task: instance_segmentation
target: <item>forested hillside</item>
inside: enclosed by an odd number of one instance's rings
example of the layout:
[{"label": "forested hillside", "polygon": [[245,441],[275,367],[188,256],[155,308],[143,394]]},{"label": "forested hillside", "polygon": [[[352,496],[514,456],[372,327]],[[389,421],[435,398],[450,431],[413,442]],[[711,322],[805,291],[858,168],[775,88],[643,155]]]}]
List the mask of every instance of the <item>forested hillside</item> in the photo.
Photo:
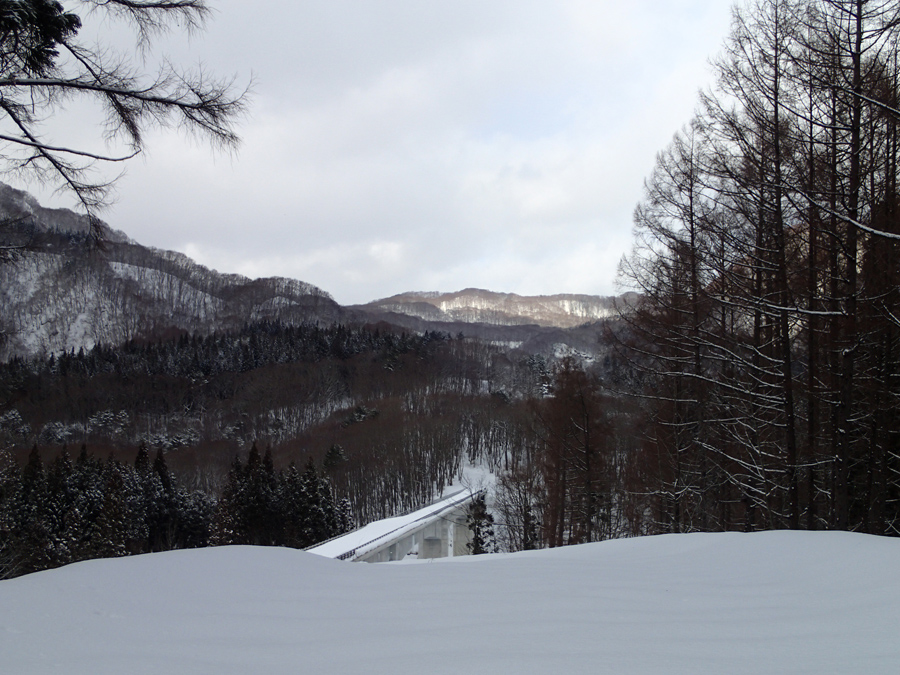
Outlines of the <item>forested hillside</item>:
[{"label": "forested hillside", "polygon": [[[179,338],[30,360],[14,359],[0,367],[3,410],[0,426],[4,467],[0,480],[0,519],[7,553],[26,545],[15,533],[37,531],[51,551],[60,548],[68,532],[97,517],[106,492],[95,493],[91,516],[56,490],[70,480],[50,477],[70,464],[66,448],[82,448],[78,467],[95,466],[101,488],[140,464],[141,448],[149,448],[166,467],[173,504],[200,504],[207,516],[200,530],[212,533],[223,504],[240,491],[266,513],[280,513],[281,503],[264,496],[284,490],[271,482],[288,480],[295,465],[324,480],[332,507],[347,522],[363,523],[423,505],[459,476],[464,465],[475,464],[500,476],[495,507],[504,513],[497,533],[501,546],[514,549],[596,540],[644,530],[641,508],[631,509],[621,487],[627,475],[635,421],[629,401],[600,392],[600,381],[627,383],[629,375],[612,359],[586,368],[570,358],[554,363],[467,338],[436,333],[408,334],[383,326],[325,328],[264,322],[247,326],[237,333]],[[277,543],[299,541],[255,529],[266,520],[258,514],[246,534],[250,541]],[[233,477],[255,472],[250,465],[263,466],[268,479],[252,479],[247,488],[235,489]],[[174,534],[158,545],[180,546],[203,540]],[[136,552],[140,547],[122,539],[115,551]],[[26,487],[43,475],[44,492]],[[45,562],[65,560],[56,554],[46,554]],[[197,523],[197,514],[174,519]]]},{"label": "forested hillside", "polygon": [[280,278],[252,280],[207,269],[182,254],[145,247],[102,224],[98,242],[87,218],[64,209],[44,209],[28,194],[0,183],[0,238],[3,244],[14,243],[12,261],[0,265],[0,361],[16,356],[48,355],[100,345],[114,346],[132,339],[145,339],[190,332],[234,331],[251,321],[280,320],[289,323],[316,321],[332,322],[347,315],[327,293],[305,282]]},{"label": "forested hillside", "polygon": [[576,327],[585,323],[607,318],[615,314],[614,298],[587,295],[565,294],[545,296],[525,296],[509,293],[499,293],[472,288],[453,293],[406,293],[375,301],[361,307],[368,312],[393,312],[414,316],[431,321],[479,323],[491,325],[519,325],[528,324],[564,328]]}]

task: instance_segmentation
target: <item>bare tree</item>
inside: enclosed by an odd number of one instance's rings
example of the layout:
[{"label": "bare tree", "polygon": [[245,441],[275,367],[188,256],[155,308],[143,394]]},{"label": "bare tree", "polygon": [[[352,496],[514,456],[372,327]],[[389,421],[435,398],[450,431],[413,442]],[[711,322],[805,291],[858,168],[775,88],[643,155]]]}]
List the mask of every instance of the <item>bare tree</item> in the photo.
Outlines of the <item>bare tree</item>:
[{"label": "bare tree", "polygon": [[[637,339],[634,353],[647,364],[650,389],[641,392],[651,419],[645,451],[659,458],[657,476],[640,476],[647,492],[672,507],[659,509],[659,527],[736,527],[742,510],[746,527],[828,527],[888,533],[897,532],[900,464],[896,431],[900,257],[900,218],[897,208],[900,6],[886,0],[750,0],[735,9],[732,31],[717,62],[718,87],[703,95],[698,156],[663,154],[636,217],[638,243],[635,254],[623,263],[623,279],[643,294],[643,302],[627,318]],[[714,518],[699,499],[713,484],[723,499],[744,505]],[[715,459],[714,474],[696,471],[697,448]],[[669,166],[702,180],[695,189],[676,179]],[[692,389],[691,380],[708,381],[708,391]],[[710,205],[698,222],[693,204]],[[686,508],[705,519],[708,525],[689,517]],[[693,429],[691,410],[701,413]]]}]

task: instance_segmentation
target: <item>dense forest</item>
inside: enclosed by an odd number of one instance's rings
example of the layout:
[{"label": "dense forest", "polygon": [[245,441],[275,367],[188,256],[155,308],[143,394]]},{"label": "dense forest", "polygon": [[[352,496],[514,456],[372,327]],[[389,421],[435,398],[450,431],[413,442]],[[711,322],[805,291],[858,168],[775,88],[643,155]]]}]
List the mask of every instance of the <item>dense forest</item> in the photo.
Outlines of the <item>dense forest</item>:
[{"label": "dense forest", "polygon": [[335,499],[328,479],[318,474],[311,460],[301,473],[293,463],[285,470],[276,471],[269,451],[262,457],[254,444],[245,464],[236,456],[218,498],[198,490],[188,491],[180,487],[168,468],[162,449],[151,464],[146,446],[140,446],[132,466],[111,457],[102,462],[89,454],[85,445],[74,462],[65,446],[48,466],[35,446],[21,471],[4,456],[0,456],[0,578],[6,578],[82,560],[175,549],[230,544],[276,545],[302,548],[350,530],[352,523],[347,500]]},{"label": "dense forest", "polygon": [[[269,533],[259,516],[239,540],[214,534],[234,493],[257,494],[246,499],[265,504],[289,494],[322,492],[332,527],[318,529],[317,541],[347,527],[421,506],[431,500],[469,464],[485,467],[502,478],[495,504],[504,511],[496,533],[503,548],[528,548],[617,536],[630,532],[615,491],[632,434],[621,430],[634,420],[599,387],[601,379],[618,380],[614,358],[587,366],[569,358],[556,364],[458,335],[432,332],[411,334],[386,326],[293,326],[260,321],[236,333],[180,337],[27,360],[14,359],[0,366],[4,410],[0,423],[4,467],[0,479],[0,534],[8,552],[35,546],[15,533],[39,531],[47,553],[40,558],[46,565],[64,563],[70,527],[91,532],[112,479],[142,494],[159,490],[140,485],[154,475],[141,469],[148,447],[166,469],[155,473],[167,486],[171,531],[164,539],[126,537],[114,549],[122,553],[234,541],[306,546],[314,540]],[[93,471],[94,505],[88,509],[70,500],[67,486],[84,484],[85,466]],[[235,477],[260,468],[267,478],[252,479],[239,491],[234,486]],[[186,536],[177,529],[187,521],[201,534]],[[67,447],[83,448],[72,470]],[[140,514],[132,529],[150,529]],[[304,467],[305,484],[296,480],[296,466]],[[582,436],[578,426],[586,419],[590,429]],[[51,514],[41,504],[61,503]],[[35,569],[32,559],[14,569]],[[78,556],[98,549],[84,544]],[[149,507],[136,507],[128,513],[144,514]],[[123,503],[141,502],[125,495]]]},{"label": "dense forest", "polygon": [[627,350],[640,355],[652,386],[647,393],[653,429],[642,448],[648,471],[642,490],[651,495],[661,529],[676,531],[743,528],[836,528],[895,535],[900,533],[900,464],[898,422],[900,309],[898,177],[900,98],[900,5],[882,0],[757,0],[735,11],[732,32],[715,64],[718,86],[702,95],[697,115],[660,155],[635,216],[637,245],[622,267],[623,280],[644,299],[624,315],[632,330]]}]

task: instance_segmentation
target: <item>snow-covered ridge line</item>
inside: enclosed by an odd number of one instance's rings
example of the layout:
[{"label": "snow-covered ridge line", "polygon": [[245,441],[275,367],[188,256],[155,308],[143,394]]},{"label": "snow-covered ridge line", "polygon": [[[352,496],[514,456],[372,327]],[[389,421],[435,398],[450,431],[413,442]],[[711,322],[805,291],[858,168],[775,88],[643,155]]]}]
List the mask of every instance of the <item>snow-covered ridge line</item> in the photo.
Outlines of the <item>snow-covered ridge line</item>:
[{"label": "snow-covered ridge line", "polygon": [[369,303],[363,309],[400,313],[431,321],[479,323],[498,325],[534,325],[550,327],[569,328],[593,321],[603,320],[616,315],[616,298],[598,296],[571,294],[525,296],[509,293],[498,293],[481,289],[467,289],[453,293],[417,292],[405,293]]},{"label": "snow-covered ridge line", "polygon": [[219,273],[196,263],[184,254],[141,246],[105,225],[101,227],[106,246],[99,250],[90,243],[90,225],[85,217],[64,209],[43,209],[32,196],[0,183],[0,217],[19,219],[13,227],[20,228],[21,237],[32,242],[32,250],[24,251],[15,265],[0,266],[0,361],[16,356],[31,357],[89,348],[97,344],[116,345],[135,338],[150,339],[180,331],[199,334],[240,329],[245,323],[263,320],[279,320],[289,323],[320,320],[329,323],[339,320],[345,313],[327,292],[301,281],[277,277],[253,280],[239,275]]}]

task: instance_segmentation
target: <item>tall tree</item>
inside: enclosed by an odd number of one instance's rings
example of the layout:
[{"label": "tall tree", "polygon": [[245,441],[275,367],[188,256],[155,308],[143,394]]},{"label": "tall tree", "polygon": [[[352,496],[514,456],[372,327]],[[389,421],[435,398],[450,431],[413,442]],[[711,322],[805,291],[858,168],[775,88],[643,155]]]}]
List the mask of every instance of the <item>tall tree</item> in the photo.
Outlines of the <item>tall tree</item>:
[{"label": "tall tree", "polygon": [[[741,502],[745,527],[829,527],[892,531],[896,477],[893,403],[896,399],[897,330],[896,194],[897,53],[900,6],[885,0],[755,0],[737,7],[725,51],[717,61],[718,87],[702,96],[701,199],[714,205],[702,220],[703,247],[692,245],[692,210],[659,211],[659,177],[667,163],[661,159],[637,215],[639,246],[623,267],[623,278],[644,294],[642,304],[626,313],[637,341],[631,353],[648,368],[655,388],[646,399],[657,425],[655,446],[670,453],[657,474],[661,494],[684,479],[683,430],[686,410],[702,401],[704,435],[699,444],[715,457],[716,484],[733,486],[720,494],[729,503]],[[684,386],[692,348],[700,346],[698,375],[706,372],[709,387],[702,397]],[[692,307],[708,307],[706,322],[686,322]],[[718,526],[737,526],[736,513],[729,506]],[[708,270],[701,284],[692,284],[692,269]]]},{"label": "tall tree", "polygon": [[659,521],[663,528],[681,532],[705,527],[706,511],[700,504],[707,499],[710,473],[708,418],[712,377],[710,355],[711,340],[709,286],[714,279],[708,231],[713,212],[705,163],[708,148],[699,117],[676,135],[667,149],[658,154],[653,174],[645,183],[645,194],[635,211],[635,249],[620,265],[620,279],[642,295],[636,306],[623,306],[623,319],[628,325],[632,363],[652,379],[653,389],[648,395],[656,402],[648,442],[655,448],[655,460],[665,478],[658,487]]},{"label": "tall tree", "polygon": [[556,375],[551,397],[535,403],[534,409],[538,420],[541,449],[538,455],[543,475],[542,484],[546,492],[543,525],[543,540],[552,547],[598,540],[608,538],[611,518],[611,483],[608,470],[610,465],[607,454],[609,431],[598,383],[575,362],[568,358],[563,360]]}]

